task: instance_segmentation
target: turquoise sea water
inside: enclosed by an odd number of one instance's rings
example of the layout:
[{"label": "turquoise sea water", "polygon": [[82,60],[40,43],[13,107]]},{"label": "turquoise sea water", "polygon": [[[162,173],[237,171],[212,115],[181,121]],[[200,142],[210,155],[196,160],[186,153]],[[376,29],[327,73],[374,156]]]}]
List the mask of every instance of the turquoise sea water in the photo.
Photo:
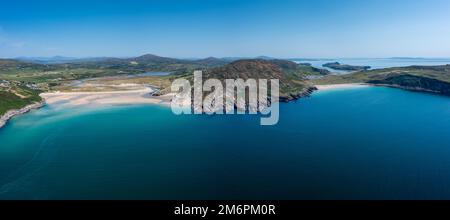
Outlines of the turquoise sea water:
[{"label": "turquoise sea water", "polygon": [[280,121],[278,125],[265,127],[259,125],[259,116],[174,116],[169,108],[158,106],[123,106],[67,109],[56,105],[47,107],[16,118],[0,131],[0,199],[7,199],[450,199],[450,107],[450,98],[430,94],[411,92],[390,88],[371,87],[317,92],[311,97],[280,106]]}]

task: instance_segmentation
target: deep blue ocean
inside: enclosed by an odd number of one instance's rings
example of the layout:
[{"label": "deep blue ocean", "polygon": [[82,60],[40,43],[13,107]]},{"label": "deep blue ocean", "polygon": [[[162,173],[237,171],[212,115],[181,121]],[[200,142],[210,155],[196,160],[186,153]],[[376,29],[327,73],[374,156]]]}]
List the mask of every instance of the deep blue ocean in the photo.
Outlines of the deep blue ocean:
[{"label": "deep blue ocean", "polygon": [[227,115],[217,116],[193,115],[175,116],[168,107],[152,105],[68,108],[52,105],[15,118],[0,131],[0,199],[450,199],[450,98],[431,94],[412,92],[391,88],[370,87],[316,92],[312,97],[280,105],[280,122],[275,126],[260,126],[258,115]]}]

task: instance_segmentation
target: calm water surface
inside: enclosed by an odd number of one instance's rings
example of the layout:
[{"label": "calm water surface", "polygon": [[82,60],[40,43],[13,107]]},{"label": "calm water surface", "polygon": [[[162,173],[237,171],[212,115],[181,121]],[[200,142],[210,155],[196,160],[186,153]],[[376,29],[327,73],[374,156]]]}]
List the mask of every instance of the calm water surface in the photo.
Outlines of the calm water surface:
[{"label": "calm water surface", "polygon": [[16,118],[0,131],[0,199],[7,199],[450,199],[450,98],[389,88],[372,87],[318,92],[311,97],[292,103],[281,105],[280,122],[277,126],[261,127],[258,116],[174,116],[168,108],[157,106],[125,106],[67,109],[60,106],[50,106]]}]

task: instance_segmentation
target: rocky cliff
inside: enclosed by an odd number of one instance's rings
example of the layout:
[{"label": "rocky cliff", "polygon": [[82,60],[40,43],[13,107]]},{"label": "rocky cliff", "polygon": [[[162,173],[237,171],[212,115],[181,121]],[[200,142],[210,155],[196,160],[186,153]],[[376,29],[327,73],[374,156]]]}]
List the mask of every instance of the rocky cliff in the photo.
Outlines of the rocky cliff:
[{"label": "rocky cliff", "polygon": [[0,117],[0,128],[2,128],[7,122],[9,120],[13,117],[19,115],[24,114],[34,109],[37,109],[42,107],[45,105],[45,101],[39,101],[41,102],[34,103],[26,106],[20,109],[14,110],[10,110],[8,111]]},{"label": "rocky cliff", "polygon": [[257,59],[255,60],[241,60],[233,62],[224,66],[207,70],[204,72],[203,77],[207,79],[212,78],[223,80],[228,79],[236,79],[240,78],[245,80],[250,79],[278,79],[280,88],[280,101],[285,102],[291,101],[308,95],[313,91],[317,89],[305,79],[307,75],[324,75],[322,71],[317,70],[286,60],[265,60]]},{"label": "rocky cliff", "polygon": [[450,95],[450,83],[442,81],[435,79],[425,77],[406,74],[401,74],[403,75],[398,75],[390,76],[384,79],[376,80],[371,80],[367,82],[371,84],[382,85],[401,88],[410,90],[430,92],[437,93],[445,95]]}]

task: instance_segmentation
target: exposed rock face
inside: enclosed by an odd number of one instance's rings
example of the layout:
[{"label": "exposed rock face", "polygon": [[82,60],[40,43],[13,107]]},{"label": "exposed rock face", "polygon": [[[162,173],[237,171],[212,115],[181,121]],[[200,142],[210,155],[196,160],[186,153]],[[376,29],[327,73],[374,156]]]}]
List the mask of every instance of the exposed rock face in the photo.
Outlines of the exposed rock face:
[{"label": "exposed rock face", "polygon": [[25,107],[18,110],[10,110],[0,117],[0,128],[4,126],[7,122],[9,120],[13,117],[19,115],[24,114],[32,110],[32,109],[36,109],[40,108],[45,105],[45,101],[40,101],[42,102],[39,102],[26,106]]},{"label": "exposed rock face", "polygon": [[[245,80],[250,78],[257,79],[280,79],[280,81],[287,81],[287,77],[283,72],[281,66],[276,64],[272,61],[262,60],[240,60],[231,63],[227,65],[220,67],[211,69],[204,71],[203,76],[205,78],[228,79],[235,79],[240,78]],[[295,63],[292,64],[296,65]]]},{"label": "exposed rock face", "polygon": [[336,70],[353,71],[361,71],[368,70],[372,67],[368,66],[355,66],[343,64],[341,64],[338,62],[334,62],[332,63],[327,63],[322,65],[325,67],[327,67]]},{"label": "exposed rock face", "polygon": [[[234,100],[236,104],[236,96],[230,97],[226,96],[228,94],[234,94],[234,91],[227,91],[226,79],[242,79],[245,81],[249,79],[255,79],[257,83],[257,87],[265,89],[270,93],[270,79],[279,79],[279,102],[287,102],[308,96],[317,88],[307,81],[306,76],[311,75],[320,75],[321,72],[315,71],[309,67],[305,70],[304,65],[301,65],[294,62],[283,60],[264,60],[258,59],[256,60],[239,60],[223,66],[206,70],[202,73],[203,81],[210,79],[217,79],[221,81],[225,97],[214,97],[212,104],[216,103],[216,100],[224,99],[223,103],[224,107],[228,109],[233,108],[241,110],[255,110],[261,104],[258,99],[257,107],[249,103],[248,93],[246,95],[245,100],[245,104],[240,103],[233,106],[228,106],[229,104],[225,100],[229,99]],[[182,98],[179,97],[174,100],[181,105],[185,106],[188,103],[193,103],[192,100],[186,101],[186,97]],[[207,109],[209,111],[218,110],[223,106],[203,106],[203,109]],[[259,84],[259,79],[265,79],[268,81],[268,85]],[[270,99],[271,95],[267,94],[268,98],[267,103],[269,104],[273,101]],[[208,95],[212,94],[214,92],[208,92],[203,94],[203,98]],[[192,83],[193,81],[193,77],[188,80]]]},{"label": "exposed rock face", "polygon": [[382,85],[401,88],[411,90],[419,91],[423,91],[437,93],[445,95],[450,95],[450,83],[438,80],[425,77],[411,75],[408,74],[389,76],[387,78],[378,80],[372,80],[367,82],[369,83],[378,85]]},{"label": "exposed rock face", "polygon": [[305,97],[309,97],[313,92],[317,90],[317,88],[315,87],[309,87],[302,91],[300,91],[296,93],[290,93],[289,95],[280,97],[280,102],[287,102],[294,101],[301,98]]},{"label": "exposed rock face", "polygon": [[312,91],[316,89],[314,86],[307,82],[306,75],[311,74],[322,74],[319,72],[312,72],[315,70],[307,70],[310,72],[305,72],[301,65],[294,62],[283,60],[239,60],[224,66],[208,70],[204,72],[203,76],[205,79],[214,78],[222,80],[229,79],[236,79],[240,78],[245,80],[250,79],[278,79],[280,88],[280,101],[287,102],[309,95]]}]

